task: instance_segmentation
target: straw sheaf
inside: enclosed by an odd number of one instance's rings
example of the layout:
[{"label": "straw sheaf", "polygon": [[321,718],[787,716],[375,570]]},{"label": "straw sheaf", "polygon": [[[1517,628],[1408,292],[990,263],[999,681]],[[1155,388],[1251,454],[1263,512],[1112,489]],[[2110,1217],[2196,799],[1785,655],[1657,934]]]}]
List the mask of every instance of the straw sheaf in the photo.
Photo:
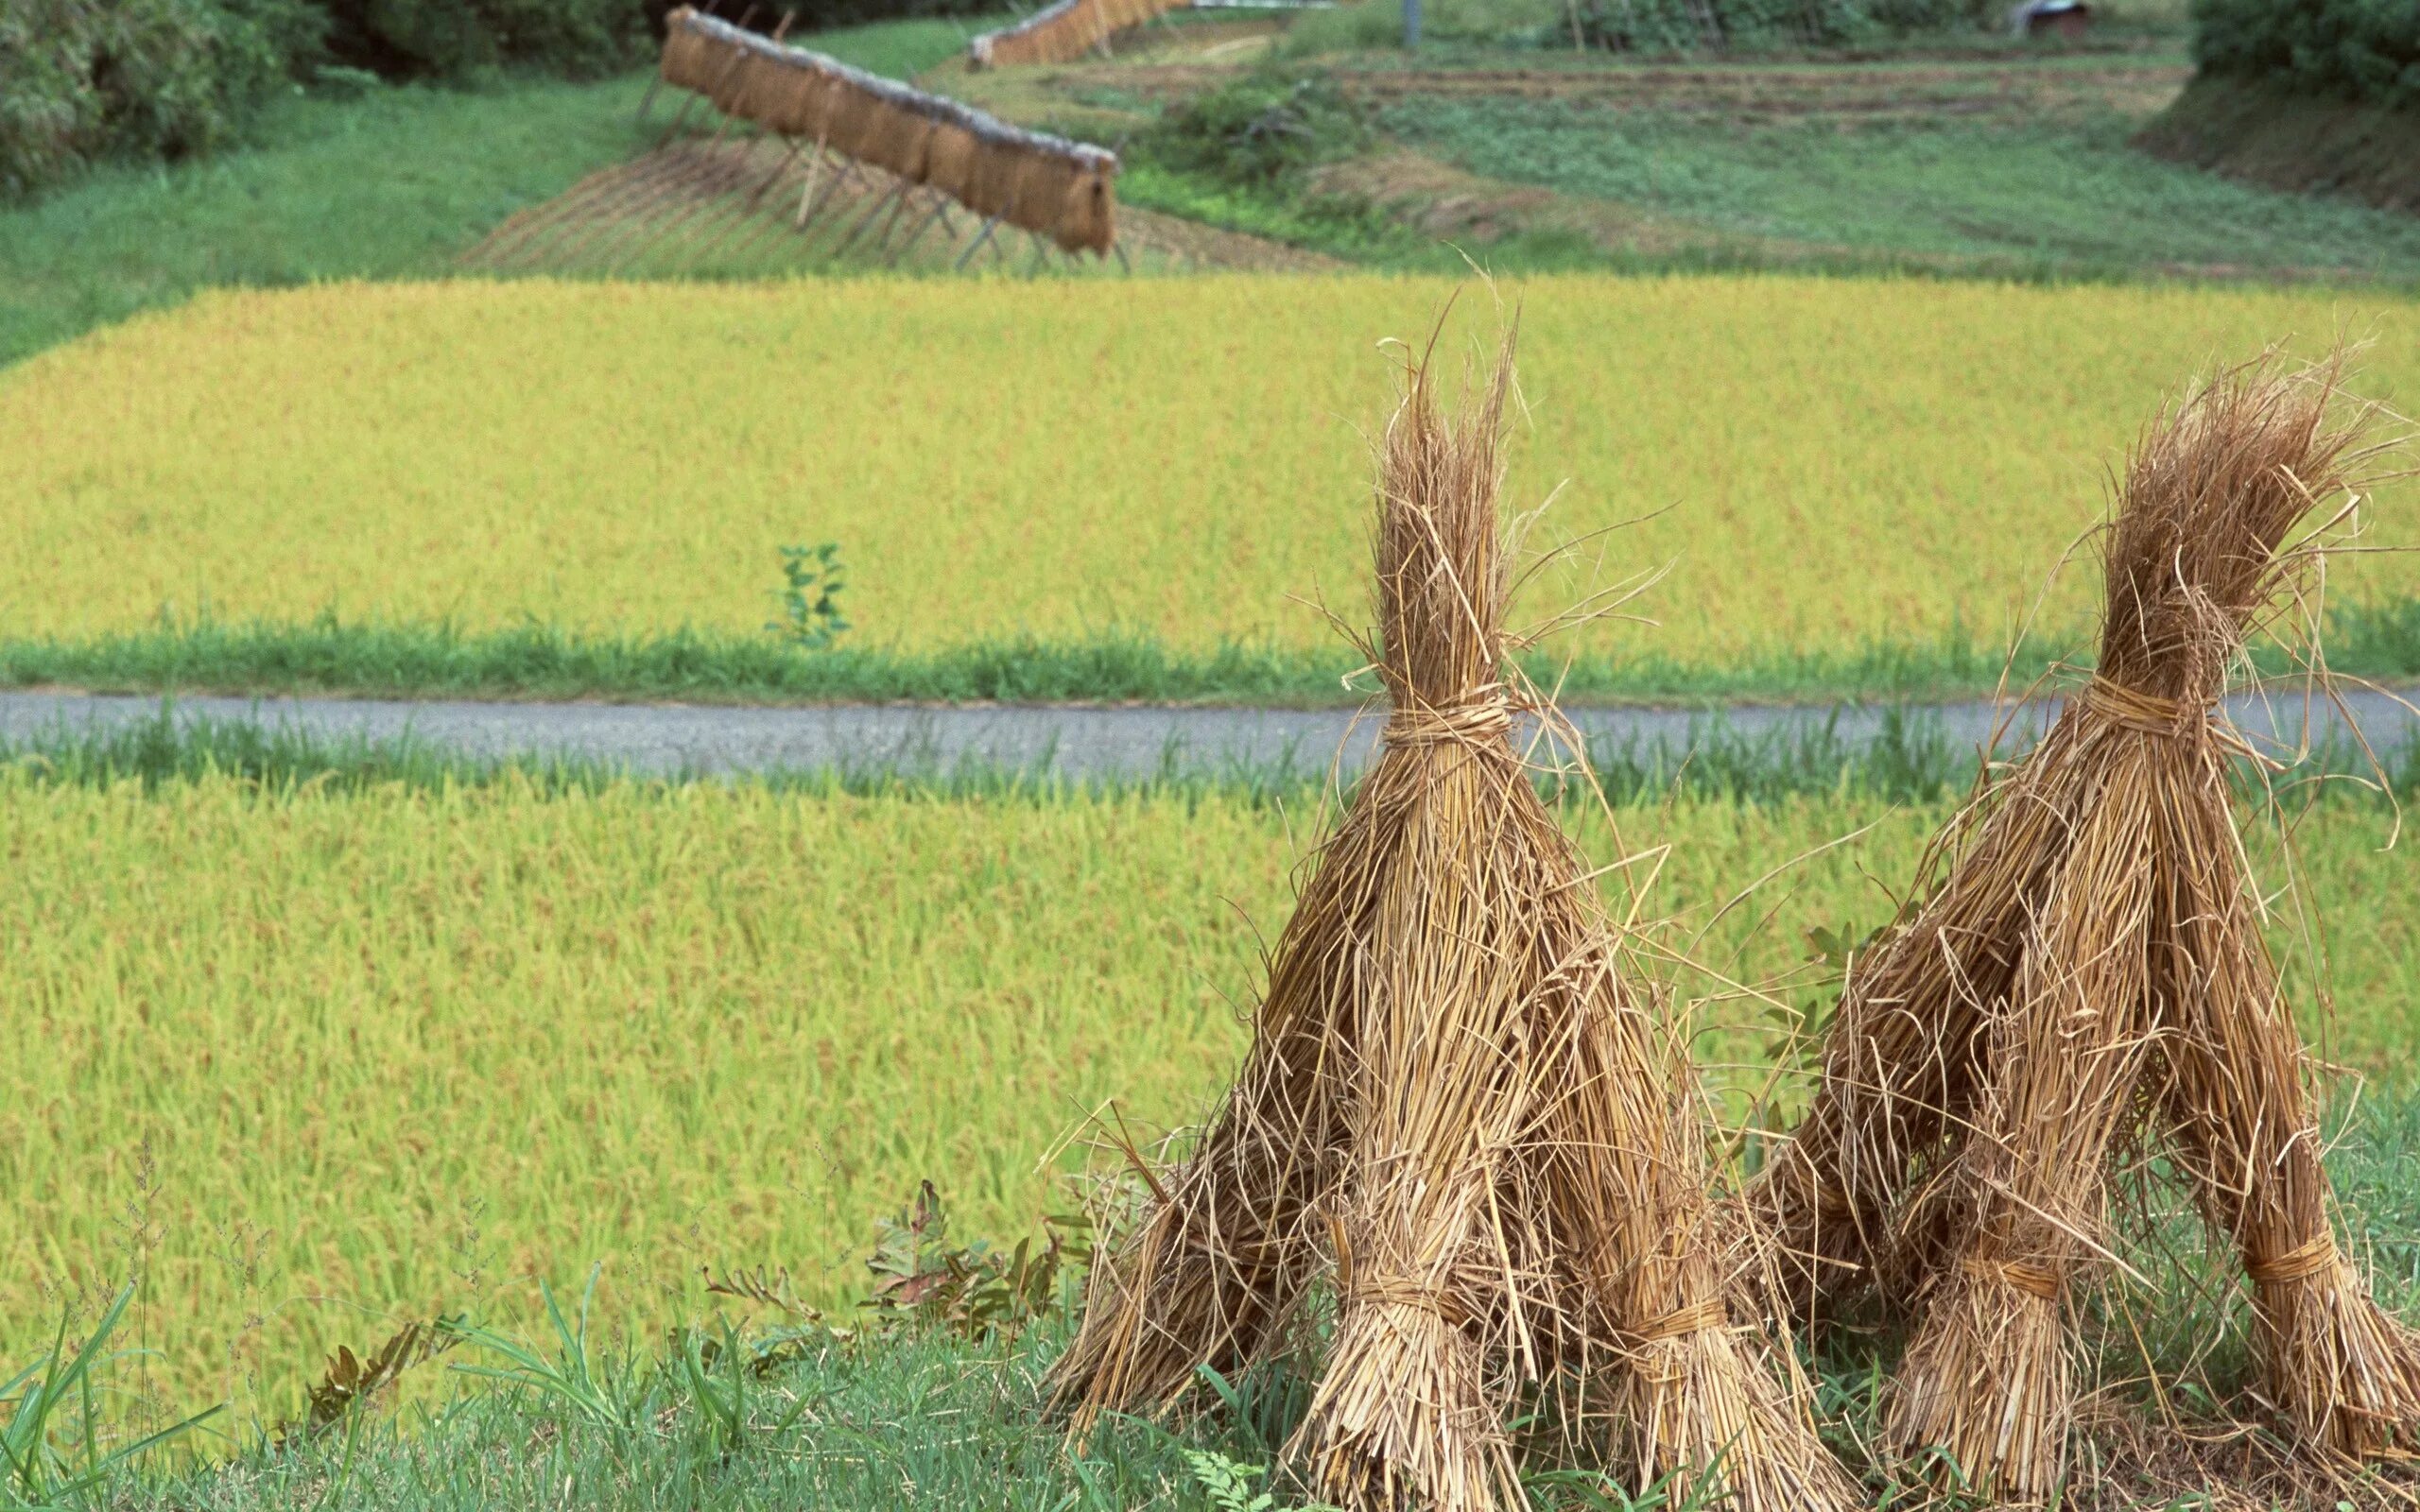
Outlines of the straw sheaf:
[{"label": "straw sheaf", "polygon": [[1276,951],[1243,1071],[1191,1159],[1159,1178],[1148,1217],[1097,1270],[1082,1326],[1055,1380],[1080,1430],[1099,1413],[1171,1404],[1205,1364],[1227,1373],[1305,1349],[1313,1296],[1331,1296],[1336,1315],[1307,1412],[1288,1451],[1322,1497],[1357,1508],[1420,1504],[1458,1512],[1524,1505],[1508,1423],[1525,1399],[1548,1408],[1529,1451],[1612,1466],[1637,1491],[1670,1471],[1684,1488],[1721,1469],[1722,1491],[1753,1509],[1847,1507],[1857,1498],[1808,1426],[1782,1342],[1726,1308],[1707,1206],[1703,1139],[1685,1065],[1655,991],[1639,982],[1579,854],[1543,802],[1512,737],[1517,713],[1552,717],[1505,659],[1506,561],[1495,510],[1510,358],[1479,402],[1456,421],[1442,416],[1422,365],[1382,443],[1376,531],[1376,632],[1362,644],[1390,696],[1382,753],[1313,862]]},{"label": "straw sheaf", "polygon": [[684,8],[670,15],[660,70],[665,80],[704,94],[724,114],[813,142],[916,184],[929,184],[977,213],[1048,238],[1063,249],[1106,254],[1114,245],[1115,156],[1100,148],[1015,128],[959,103],[855,69],[808,50],[786,46]]},{"label": "straw sheaf", "polygon": [[935,124],[926,150],[926,183],[974,209],[971,196],[976,165],[983,146],[977,138],[959,125],[944,122]]},{"label": "straw sheaf", "polygon": [[2112,1252],[2103,1233],[2112,1167],[2125,1147],[2164,1133],[2215,1231],[2238,1249],[2252,1280],[2266,1397],[2310,1462],[2325,1465],[2411,1448],[2420,1426],[2420,1352],[2411,1334],[2377,1310],[2353,1265],[2336,1253],[2308,1063],[2271,959],[2227,786],[2240,746],[2215,703],[2259,621],[2299,593],[2322,548],[2289,541],[2313,511],[2363,487],[2375,409],[2340,400],[2341,362],[2294,372],[2273,356],[2203,385],[2152,425],[2135,450],[2102,551],[2107,600],[2099,670],[2028,759],[1992,780],[1934,844],[1925,873],[1940,879],[1911,919],[1853,962],[1811,1110],[1736,1211],[1763,1225],[1795,1260],[1789,1297],[1802,1316],[1870,1284],[1918,1321],[1886,1405],[1886,1437],[1903,1454],[1944,1448],[1976,1483],[2013,1502],[2040,1502],[2060,1487],[2078,1385],[2064,1301]]}]

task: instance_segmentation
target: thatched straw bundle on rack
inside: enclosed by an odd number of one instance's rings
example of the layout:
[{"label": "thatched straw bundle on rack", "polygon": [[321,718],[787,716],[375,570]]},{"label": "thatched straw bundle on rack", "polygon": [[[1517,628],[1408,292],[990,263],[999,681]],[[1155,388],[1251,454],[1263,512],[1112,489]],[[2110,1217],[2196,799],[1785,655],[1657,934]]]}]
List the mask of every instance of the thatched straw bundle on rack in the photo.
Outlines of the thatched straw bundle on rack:
[{"label": "thatched straw bundle on rack", "polygon": [[2224,724],[2219,698],[2248,637],[2308,576],[2321,546],[2286,543],[2313,511],[2355,493],[2381,453],[2363,439],[2377,411],[2341,399],[2341,364],[2291,371],[2273,356],[2199,387],[2149,428],[2127,468],[2118,517],[2104,539],[2106,606],[2098,672],[2031,756],[1991,781],[1937,843],[1927,873],[1941,878],[1910,919],[1853,962],[1811,1110],[1743,1201],[1753,1228],[1801,1258],[1791,1292],[1804,1311],[1874,1280],[1919,1319],[1888,1402],[1887,1431],[1901,1452],[1945,1449],[1969,1478],[2014,1502],[2049,1497],[2062,1476],[2075,1394],[2066,1305],[2081,1270],[2110,1252],[2101,1236],[2118,1147],[2145,1135],[2166,1137],[2211,1227],[2238,1251],[2249,1280],[2266,1397],[2297,1444],[2325,1464],[2411,1448],[2420,1426],[2420,1348],[2373,1304],[2360,1269],[2335,1246],[2309,1064],[2259,927],[2263,903],[2246,872],[2227,782],[2243,746]]},{"label": "thatched straw bundle on rack", "polygon": [[1293,1352],[1317,1297],[1333,1297],[1335,1328],[1291,1454],[1323,1496],[1363,1509],[1416,1503],[1449,1512],[1523,1505],[1511,1418],[1531,1394],[1550,1403],[1535,1452],[1577,1456],[1639,1489],[1669,1471],[1685,1486],[1716,1475],[1744,1509],[1826,1509],[1856,1500],[1804,1417],[1789,1354],[1761,1331],[1762,1312],[1730,1313],[1710,1226],[1704,1134],[1686,1065],[1654,988],[1633,975],[1629,937],[1603,913],[1595,880],[1544,802],[1513,738],[1521,713],[1554,717],[1508,661],[1506,563],[1495,507],[1510,353],[1482,400],[1455,421],[1440,416],[1426,366],[1416,368],[1382,443],[1375,538],[1378,631],[1365,645],[1393,705],[1379,757],[1320,852],[1274,955],[1246,1065],[1197,1150],[1156,1183],[1149,1216],[1095,1272],[1082,1326],[1055,1381],[1080,1429],[1099,1413],[1170,1403],[1205,1364],[1231,1374]]},{"label": "thatched straw bundle on rack", "polygon": [[1059,0],[1011,26],[977,36],[970,44],[970,60],[976,68],[1076,60],[1101,46],[1109,36],[1190,4],[1190,0]]},{"label": "thatched straw bundle on rack", "polygon": [[857,70],[822,55],[779,43],[685,8],[669,16],[660,72],[664,80],[702,94],[723,113],[864,163],[913,185],[929,185],[977,213],[1048,238],[1065,250],[1107,253],[1115,242],[1115,155],[1100,148],[1018,129],[957,102]]}]

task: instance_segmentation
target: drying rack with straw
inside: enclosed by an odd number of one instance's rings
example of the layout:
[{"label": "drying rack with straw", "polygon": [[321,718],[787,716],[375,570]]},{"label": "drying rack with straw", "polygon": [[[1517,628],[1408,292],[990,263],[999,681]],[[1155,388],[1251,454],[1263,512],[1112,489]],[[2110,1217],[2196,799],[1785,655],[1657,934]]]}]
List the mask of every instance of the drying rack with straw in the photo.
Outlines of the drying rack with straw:
[{"label": "drying rack with straw", "polygon": [[1010,26],[977,35],[969,44],[969,63],[976,68],[1073,61],[1088,55],[1106,53],[1111,36],[1189,7],[1193,0],[1058,0]]},{"label": "drying rack with straw", "polygon": [[[967,268],[988,249],[994,264],[1007,260],[1006,232],[1025,232],[1036,271],[1053,255],[1128,258],[1116,236],[1115,185],[1118,159],[1106,149],[1012,126],[978,111],[683,7],[670,15],[657,80],[691,92],[651,152],[635,163],[594,175],[564,197],[509,220],[464,260],[490,268],[588,266],[628,272],[673,243],[694,260],[720,254],[737,261],[777,235],[809,241],[833,257],[856,250],[894,266],[936,234],[956,248],[952,266]],[[717,113],[716,129],[702,139],[686,131],[690,115],[701,102]]]}]

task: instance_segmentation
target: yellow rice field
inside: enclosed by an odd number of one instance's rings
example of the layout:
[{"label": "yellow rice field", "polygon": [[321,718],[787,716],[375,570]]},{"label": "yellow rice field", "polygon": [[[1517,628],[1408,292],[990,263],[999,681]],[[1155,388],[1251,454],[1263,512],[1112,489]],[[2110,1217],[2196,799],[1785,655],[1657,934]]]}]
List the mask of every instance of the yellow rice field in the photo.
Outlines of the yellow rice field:
[{"label": "yellow rice field", "polygon": [[[160,1379],[183,1402],[228,1398],[274,1417],[327,1348],[382,1337],[392,1316],[451,1307],[527,1327],[537,1276],[573,1282],[602,1260],[613,1325],[633,1331],[697,1314],[700,1265],[784,1264],[826,1301],[862,1292],[852,1267],[876,1216],[929,1177],[953,1200],[966,1233],[1024,1234],[1051,1201],[1057,1141],[1110,1098],[1145,1127],[1196,1118],[1229,1074],[1257,978],[1257,943],[1283,926],[1289,867],[1315,818],[1223,797],[1124,797],[1065,801],[830,797],[719,786],[544,797],[525,787],[262,795],[233,781],[109,789],[44,784],[0,775],[0,937],[8,943],[9,1056],[0,1057],[0,1359],[25,1358],[60,1305],[148,1255],[147,1332]],[[1730,887],[1864,823],[1871,830],[1781,877],[1706,936],[1700,955],[1742,977],[1791,970],[1808,927],[1874,924],[1941,815],[1827,799],[1747,808],[1696,801],[1622,816],[1627,850],[1674,841],[1656,906],[1697,925]],[[2420,1020],[2420,920],[2393,901],[2411,882],[2382,811],[2349,801],[2319,811],[2302,836],[2312,891],[2332,916],[2343,1057],[2403,1079]],[[1734,1066],[1761,1053],[1753,1004],[1711,1007],[1703,1057]],[[1596,818],[1581,833],[1599,861],[1623,853]]]},{"label": "yellow rice field", "polygon": [[[445,283],[219,294],[98,334],[0,375],[0,636],[94,632],[178,616],[446,620],[475,627],[535,619],[588,629],[758,628],[768,617],[781,544],[838,541],[859,644],[925,649],[1028,631],[1055,638],[1119,627],[1196,649],[1228,639],[1321,644],[1329,631],[1294,595],[1316,588],[1357,610],[1362,591],[1366,430],[1385,412],[1393,361],[1379,337],[1420,337],[1454,284],[1371,276],[1278,281],[1236,277],[1121,284],[862,281],[741,286]],[[1520,309],[1530,420],[1516,447],[1511,499],[1535,502],[1569,479],[1540,541],[1651,515],[1537,593],[1542,608],[1645,566],[1675,566],[1652,603],[1661,629],[1599,625],[1591,642],[1709,664],[1753,653],[1936,638],[1955,626],[1995,642],[2100,507],[2103,470],[2164,389],[2199,367],[2286,337],[2309,350],[2342,328],[2377,335],[2364,388],[2410,408],[2420,402],[2420,311],[2387,295],[2156,287],[2047,288],[1757,277],[1564,278],[1509,283],[1495,293]],[[2420,587],[2420,562],[2367,558],[2338,574],[2342,592],[2402,594]],[[1463,286],[1455,342],[1495,324],[1488,288]],[[2072,573],[2048,619],[2080,624],[2089,590]]]}]

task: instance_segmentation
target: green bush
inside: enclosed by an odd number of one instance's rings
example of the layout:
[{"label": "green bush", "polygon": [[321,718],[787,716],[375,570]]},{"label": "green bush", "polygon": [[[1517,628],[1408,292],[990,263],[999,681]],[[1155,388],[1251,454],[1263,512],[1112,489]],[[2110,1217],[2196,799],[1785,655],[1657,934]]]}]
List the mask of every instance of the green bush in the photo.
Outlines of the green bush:
[{"label": "green bush", "polygon": [[0,190],[16,197],[57,180],[95,159],[116,155],[174,159],[211,149],[233,136],[261,100],[286,81],[297,61],[315,51],[325,19],[304,0],[17,0],[0,11],[0,55],[10,59],[9,80],[0,93]]},{"label": "green bush", "polygon": [[327,49],[338,61],[395,77],[462,78],[500,68],[526,68],[563,77],[594,77],[629,65],[639,56],[647,36],[647,12],[640,0],[314,0],[329,18]]},{"label": "green bush", "polygon": [[1591,44],[1623,52],[1693,51],[1844,43],[1879,33],[1902,34],[1970,28],[1993,24],[2003,9],[2000,0],[1579,0],[1582,26]]},{"label": "green bush", "polygon": [[1350,155],[1369,141],[1370,130],[1361,112],[1326,72],[1264,68],[1184,103],[1163,117],[1140,143],[1144,154],[1161,165],[1249,188],[1270,185],[1305,167]]},{"label": "green bush", "polygon": [[2193,0],[2197,60],[2206,73],[2264,80],[2301,93],[2339,96],[2389,107],[2420,108],[2420,0]]},{"label": "green bush", "polygon": [[987,25],[999,25],[1003,11],[1031,11],[1047,0],[1024,0],[1014,7],[1000,0],[722,0],[718,9],[704,0],[643,0],[650,35],[660,41],[665,28],[664,17],[683,4],[692,4],[736,23],[753,8],[751,28],[769,33],[786,16],[791,20],[786,36],[795,42],[820,32],[884,21],[979,16],[987,18]]}]

